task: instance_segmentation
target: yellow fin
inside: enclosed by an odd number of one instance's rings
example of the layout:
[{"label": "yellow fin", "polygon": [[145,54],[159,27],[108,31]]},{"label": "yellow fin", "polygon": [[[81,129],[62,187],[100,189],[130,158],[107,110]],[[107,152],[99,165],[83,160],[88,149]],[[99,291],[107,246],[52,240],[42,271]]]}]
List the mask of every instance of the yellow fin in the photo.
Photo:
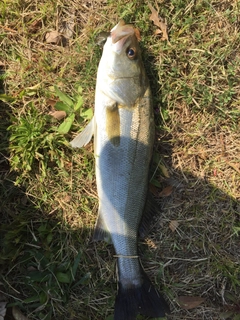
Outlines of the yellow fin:
[{"label": "yellow fin", "polygon": [[106,110],[106,132],[111,143],[115,146],[119,146],[120,142],[120,120],[119,111],[117,103],[110,107],[107,107]]}]

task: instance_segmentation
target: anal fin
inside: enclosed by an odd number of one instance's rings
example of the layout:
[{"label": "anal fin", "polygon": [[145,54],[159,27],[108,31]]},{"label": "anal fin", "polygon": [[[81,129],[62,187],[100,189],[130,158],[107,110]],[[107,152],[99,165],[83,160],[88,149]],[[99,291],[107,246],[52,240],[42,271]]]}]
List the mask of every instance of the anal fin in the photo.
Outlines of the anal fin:
[{"label": "anal fin", "polygon": [[110,243],[112,242],[110,233],[109,232],[100,214],[99,213],[97,220],[94,231],[93,237],[93,241],[104,241],[108,243]]}]

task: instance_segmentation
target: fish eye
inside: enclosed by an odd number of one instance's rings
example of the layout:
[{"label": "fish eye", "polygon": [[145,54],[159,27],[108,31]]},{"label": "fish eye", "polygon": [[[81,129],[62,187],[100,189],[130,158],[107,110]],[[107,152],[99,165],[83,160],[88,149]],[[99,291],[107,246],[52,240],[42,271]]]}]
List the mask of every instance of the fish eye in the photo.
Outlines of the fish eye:
[{"label": "fish eye", "polygon": [[129,59],[133,59],[136,58],[136,49],[131,47],[127,49],[127,55]]}]

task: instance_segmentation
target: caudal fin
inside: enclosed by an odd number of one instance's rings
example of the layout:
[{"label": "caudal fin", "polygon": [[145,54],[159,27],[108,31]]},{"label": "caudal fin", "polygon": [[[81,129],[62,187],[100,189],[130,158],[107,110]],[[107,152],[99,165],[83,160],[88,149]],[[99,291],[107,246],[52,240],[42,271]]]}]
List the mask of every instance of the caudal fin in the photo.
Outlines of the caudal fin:
[{"label": "caudal fin", "polygon": [[154,287],[148,278],[146,274],[144,274],[144,281],[142,286],[127,288],[129,289],[124,288],[119,282],[118,292],[115,303],[114,320],[136,320],[137,315],[140,314],[150,317],[156,318],[157,317],[164,317],[166,313],[171,313],[168,305],[164,299],[160,294]]}]

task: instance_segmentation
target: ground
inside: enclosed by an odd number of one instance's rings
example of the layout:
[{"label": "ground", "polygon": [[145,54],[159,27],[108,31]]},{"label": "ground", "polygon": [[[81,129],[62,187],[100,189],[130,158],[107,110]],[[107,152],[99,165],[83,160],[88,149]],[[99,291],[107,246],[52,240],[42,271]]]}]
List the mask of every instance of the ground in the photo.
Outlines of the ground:
[{"label": "ground", "polygon": [[[29,319],[55,319],[112,320],[116,289],[115,262],[111,245],[92,242],[91,238],[96,219],[98,202],[95,181],[93,148],[92,143],[82,150],[72,150],[68,142],[89,122],[94,105],[94,96],[97,67],[101,56],[101,49],[96,43],[97,34],[108,31],[121,19],[134,24],[141,32],[142,55],[153,93],[156,131],[150,188],[159,206],[159,213],[154,216],[148,236],[138,243],[144,268],[151,279],[164,295],[172,310],[167,319],[235,319],[240,319],[240,109],[240,1],[185,1],[179,0],[151,2],[167,26],[168,40],[164,40],[161,33],[156,35],[157,26],[149,19],[151,12],[147,1],[94,1],[6,0],[0,3],[0,101],[0,195],[1,199],[0,256],[0,301],[7,301],[7,319],[17,319],[12,313],[24,315]],[[64,120],[55,118],[51,115],[60,100],[69,106],[62,107],[69,122],[59,129]]]}]

